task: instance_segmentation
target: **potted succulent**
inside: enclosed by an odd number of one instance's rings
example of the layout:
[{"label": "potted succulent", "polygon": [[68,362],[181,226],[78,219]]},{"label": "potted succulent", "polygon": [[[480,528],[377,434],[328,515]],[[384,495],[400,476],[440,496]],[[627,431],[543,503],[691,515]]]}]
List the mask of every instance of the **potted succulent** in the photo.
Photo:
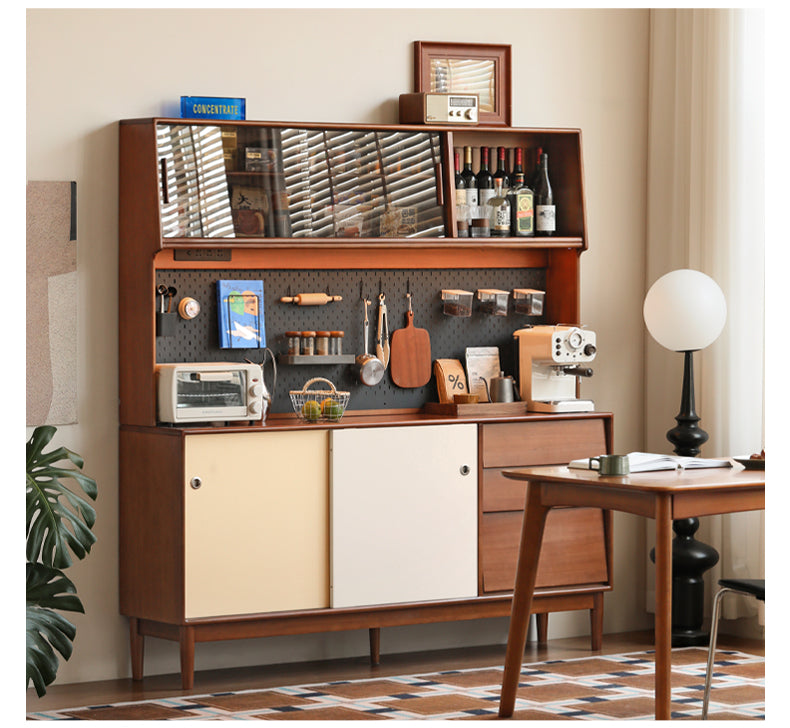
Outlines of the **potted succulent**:
[{"label": "potted succulent", "polygon": [[[39,697],[45,694],[47,686],[54,681],[60,662],[55,650],[67,661],[71,656],[76,629],[59,611],[85,612],[72,581],[62,571],[72,564],[72,555],[81,560],[88,554],[96,538],[92,531],[96,516],[95,510],[83,494],[92,500],[96,500],[97,488],[95,481],[82,473],[83,458],[64,447],[43,453],[57,429],[51,426],[35,427],[26,448],[26,512],[27,530],[26,553],[26,671],[28,688],[32,682]],[[81,492],[70,490],[63,482],[66,478],[75,482]]]}]

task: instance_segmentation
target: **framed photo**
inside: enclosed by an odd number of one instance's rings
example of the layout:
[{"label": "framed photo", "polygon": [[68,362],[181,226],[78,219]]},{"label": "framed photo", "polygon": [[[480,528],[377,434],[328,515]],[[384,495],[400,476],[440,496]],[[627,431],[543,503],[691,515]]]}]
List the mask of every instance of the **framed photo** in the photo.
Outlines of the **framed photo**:
[{"label": "framed photo", "polygon": [[455,43],[439,43],[414,41],[414,92],[457,93],[477,94],[479,98],[479,120],[481,124],[511,126],[511,45]]}]

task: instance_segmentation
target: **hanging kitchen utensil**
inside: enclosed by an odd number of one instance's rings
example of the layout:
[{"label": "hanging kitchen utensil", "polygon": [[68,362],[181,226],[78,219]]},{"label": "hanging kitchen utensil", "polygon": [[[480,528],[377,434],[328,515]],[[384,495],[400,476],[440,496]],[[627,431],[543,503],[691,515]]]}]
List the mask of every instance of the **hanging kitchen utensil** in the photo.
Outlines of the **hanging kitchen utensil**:
[{"label": "hanging kitchen utensil", "polygon": [[413,388],[422,386],[428,383],[432,374],[432,364],[430,339],[428,331],[414,326],[414,314],[412,308],[412,294],[407,291],[408,306],[406,327],[395,331],[392,336],[391,347],[391,365],[390,370],[393,383],[402,388]]},{"label": "hanging kitchen utensil", "polygon": [[368,306],[370,302],[369,298],[364,298],[364,302],[365,308],[363,328],[364,336],[364,353],[356,356],[356,363],[358,376],[362,384],[369,386],[373,386],[379,383],[383,377],[385,371],[383,363],[375,356],[368,353],[369,326],[368,311]]},{"label": "hanging kitchen utensil", "polygon": [[390,358],[390,346],[388,330],[387,311],[384,293],[379,293],[379,307],[377,333],[376,356],[382,363],[385,370],[388,367]]}]

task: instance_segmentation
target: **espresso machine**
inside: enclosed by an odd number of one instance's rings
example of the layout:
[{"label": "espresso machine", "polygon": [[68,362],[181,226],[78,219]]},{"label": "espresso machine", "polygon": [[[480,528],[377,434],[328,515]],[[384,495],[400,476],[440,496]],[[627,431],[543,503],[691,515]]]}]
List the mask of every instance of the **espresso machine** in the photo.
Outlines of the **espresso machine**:
[{"label": "espresso machine", "polygon": [[587,366],[596,357],[596,333],[582,327],[570,325],[536,325],[517,330],[514,334],[518,364],[520,398],[527,403],[527,411],[542,412],[581,412],[594,411],[594,403],[590,400],[579,399],[577,395],[579,377],[591,377],[594,371]]}]

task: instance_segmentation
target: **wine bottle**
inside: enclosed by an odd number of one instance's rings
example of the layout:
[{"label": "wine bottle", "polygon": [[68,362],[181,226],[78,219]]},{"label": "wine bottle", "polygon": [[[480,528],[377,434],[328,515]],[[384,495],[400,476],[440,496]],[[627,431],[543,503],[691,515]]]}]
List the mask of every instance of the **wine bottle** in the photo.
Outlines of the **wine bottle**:
[{"label": "wine bottle", "polygon": [[507,198],[501,177],[495,179],[494,195],[488,200],[487,205],[489,209],[490,231],[490,236],[501,237],[506,237],[510,236],[511,228],[511,216],[510,203]]},{"label": "wine bottle", "polygon": [[494,180],[489,168],[489,148],[486,146],[480,146],[480,167],[476,178],[478,194],[478,205],[482,206],[486,205],[488,200],[494,195]]},{"label": "wine bottle", "polygon": [[497,169],[493,176],[495,181],[498,179],[502,180],[504,190],[507,191],[511,186],[510,176],[509,175],[506,168],[506,147],[498,147],[497,152]]},{"label": "wine bottle", "polygon": [[476,184],[476,178],[472,168],[472,149],[469,145],[464,148],[464,166],[461,174],[466,185],[466,205],[475,206],[478,204],[478,192]]},{"label": "wine bottle", "polygon": [[454,152],[455,179],[456,205],[463,205],[467,203],[466,182],[461,172],[460,151],[457,147]]},{"label": "wine bottle", "polygon": [[542,147],[538,147],[537,149],[534,166],[531,173],[527,179],[527,183],[534,191],[536,188],[540,171],[540,162],[541,156],[543,152]]},{"label": "wine bottle", "polygon": [[556,230],[556,209],[554,203],[552,187],[549,179],[548,166],[548,156],[545,152],[541,154],[538,180],[535,189],[535,212],[536,222],[535,227],[537,236],[552,236]]}]

